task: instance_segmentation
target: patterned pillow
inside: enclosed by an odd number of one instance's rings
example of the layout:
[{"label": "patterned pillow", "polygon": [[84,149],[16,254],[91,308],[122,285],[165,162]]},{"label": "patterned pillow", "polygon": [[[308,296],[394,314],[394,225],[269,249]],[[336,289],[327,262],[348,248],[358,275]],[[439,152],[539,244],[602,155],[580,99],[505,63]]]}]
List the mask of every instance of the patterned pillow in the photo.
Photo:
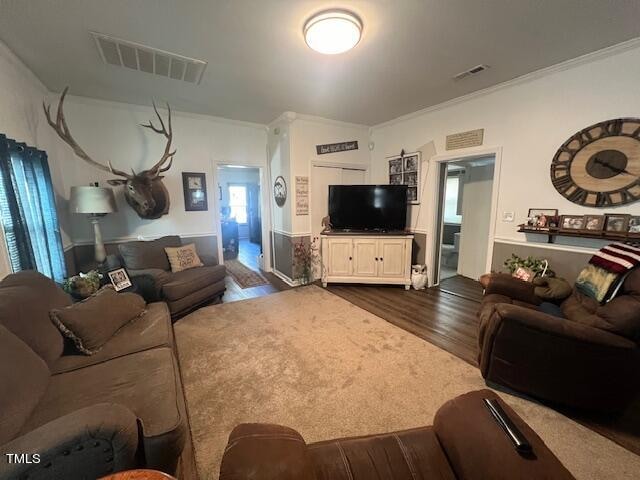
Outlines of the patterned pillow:
[{"label": "patterned pillow", "polygon": [[172,272],[174,273],[196,267],[200,267],[204,265],[198,256],[196,251],[195,244],[191,243],[180,247],[170,247],[164,248],[170,263]]}]

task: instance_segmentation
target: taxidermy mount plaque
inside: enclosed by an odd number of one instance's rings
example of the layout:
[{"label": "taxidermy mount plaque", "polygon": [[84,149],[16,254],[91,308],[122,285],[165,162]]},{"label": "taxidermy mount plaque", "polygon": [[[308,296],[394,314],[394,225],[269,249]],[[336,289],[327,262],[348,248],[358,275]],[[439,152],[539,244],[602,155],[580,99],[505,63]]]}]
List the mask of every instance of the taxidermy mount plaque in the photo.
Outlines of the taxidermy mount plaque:
[{"label": "taxidermy mount plaque", "polygon": [[586,128],[570,137],[556,152],[551,165],[551,179],[554,186],[559,193],[572,202],[581,205],[595,207],[607,207],[632,203],[640,198],[640,118],[620,118],[599,123]]},{"label": "taxidermy mount plaque", "polygon": [[73,149],[75,155],[94,167],[122,178],[108,180],[109,184],[115,186],[124,185],[124,193],[126,201],[136,212],[141,219],[156,219],[169,212],[170,202],[169,194],[162,180],[162,174],[170,169],[176,150],[171,151],[172,137],[171,109],[167,103],[168,116],[166,126],[154,103],[153,107],[159,123],[159,128],[151,122],[141,125],[166,138],[166,145],[162,156],[151,168],[137,173],[133,169],[131,174],[114,168],[109,161],[106,165],[92,159],[78,144],[72,136],[66,121],[63,109],[64,100],[68,90],[67,86],[61,95],[54,121],[51,116],[51,107],[43,102],[43,107],[47,121],[61,139]]}]

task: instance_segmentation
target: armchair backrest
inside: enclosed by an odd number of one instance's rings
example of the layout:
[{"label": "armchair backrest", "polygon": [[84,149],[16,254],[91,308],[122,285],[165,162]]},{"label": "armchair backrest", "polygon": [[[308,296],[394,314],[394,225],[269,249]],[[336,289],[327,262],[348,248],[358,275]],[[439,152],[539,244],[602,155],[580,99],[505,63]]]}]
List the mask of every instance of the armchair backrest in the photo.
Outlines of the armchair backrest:
[{"label": "armchair backrest", "polygon": [[179,236],[166,236],[150,241],[135,241],[122,243],[118,245],[119,252],[126,268],[132,270],[159,269],[167,271],[171,269],[164,247],[178,247],[183,245]]},{"label": "armchair backrest", "polygon": [[596,313],[603,321],[602,328],[630,339],[636,342],[640,342],[640,268],[636,268],[628,274],[617,296],[607,303],[598,307]]}]

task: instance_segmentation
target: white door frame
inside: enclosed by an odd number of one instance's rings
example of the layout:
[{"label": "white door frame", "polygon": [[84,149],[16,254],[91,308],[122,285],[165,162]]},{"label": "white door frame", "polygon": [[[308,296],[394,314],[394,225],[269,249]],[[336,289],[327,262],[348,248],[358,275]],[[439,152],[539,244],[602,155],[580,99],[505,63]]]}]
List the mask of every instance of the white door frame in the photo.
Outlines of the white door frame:
[{"label": "white door frame", "polygon": [[438,218],[438,197],[440,193],[439,177],[440,167],[443,163],[455,161],[466,161],[482,157],[495,156],[492,190],[491,210],[487,248],[486,272],[490,271],[492,263],[494,241],[498,214],[497,210],[498,206],[502,151],[502,146],[488,147],[470,148],[460,152],[435,155],[428,160],[435,163],[435,168],[427,181],[431,191],[431,197],[428,204],[427,213],[427,243],[425,255],[425,261],[431,263],[431,268],[428,269],[429,285],[437,285],[440,281],[434,277],[435,262],[439,260],[437,256],[438,252],[438,246],[442,241],[442,228],[439,238],[435,238],[438,226],[442,219]]},{"label": "white door frame", "polygon": [[264,260],[264,271],[270,272],[272,270],[271,265],[271,241],[269,233],[271,226],[271,214],[269,206],[268,195],[270,195],[270,182],[268,176],[269,172],[267,167],[263,165],[245,164],[218,162],[213,161],[213,165],[214,169],[213,178],[215,200],[214,203],[215,207],[214,218],[216,225],[215,229],[217,238],[217,249],[220,264],[224,264],[222,241],[220,206],[219,192],[218,188],[219,180],[219,174],[218,169],[221,167],[238,167],[255,168],[259,170],[260,182],[260,197],[261,225],[262,249]]}]

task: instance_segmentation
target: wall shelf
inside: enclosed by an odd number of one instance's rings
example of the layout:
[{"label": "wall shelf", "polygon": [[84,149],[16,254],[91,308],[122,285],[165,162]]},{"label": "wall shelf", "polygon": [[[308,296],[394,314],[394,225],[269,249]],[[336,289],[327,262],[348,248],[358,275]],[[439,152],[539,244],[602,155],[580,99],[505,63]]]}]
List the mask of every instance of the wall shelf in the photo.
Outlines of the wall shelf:
[{"label": "wall shelf", "polygon": [[573,231],[565,230],[561,230],[557,228],[549,228],[543,229],[531,228],[522,223],[518,230],[519,233],[544,235],[548,236],[548,243],[554,243],[555,237],[559,236],[583,238],[624,242],[629,241],[640,242],[640,233],[627,233],[613,234],[601,231],[599,232],[580,230]]}]

